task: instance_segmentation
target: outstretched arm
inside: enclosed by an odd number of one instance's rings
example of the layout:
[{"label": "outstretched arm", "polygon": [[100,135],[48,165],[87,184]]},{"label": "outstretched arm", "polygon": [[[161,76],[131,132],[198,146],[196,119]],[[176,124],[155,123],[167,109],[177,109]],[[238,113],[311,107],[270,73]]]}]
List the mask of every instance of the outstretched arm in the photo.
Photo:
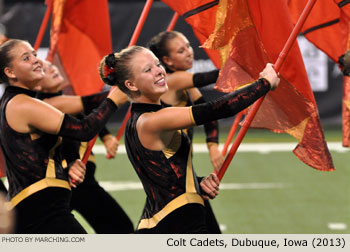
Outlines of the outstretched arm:
[{"label": "outstretched arm", "polygon": [[[214,168],[214,169],[218,171],[222,165],[224,161],[224,157],[219,149],[218,145],[219,141],[219,132],[218,121],[209,121],[211,122],[207,122],[203,125],[206,136],[206,140],[210,158],[212,164]],[[205,98],[201,97],[195,101],[194,102],[195,105],[200,104],[206,103]]]},{"label": "outstretched arm", "polygon": [[154,150],[159,150],[166,146],[173,134],[173,131],[203,124],[209,121],[211,121],[232,116],[249,106],[262,96],[266,94],[269,90],[277,87],[279,83],[279,79],[271,64],[268,64],[267,66],[261,74],[261,79],[236,91],[221,97],[220,98],[210,102],[190,107],[173,107],[165,108],[153,113],[145,113],[141,115],[137,122],[137,130],[141,143],[147,148]]},{"label": "outstretched arm", "polygon": [[79,120],[61,112],[59,110],[44,102],[25,95],[18,95],[9,101],[5,111],[8,122],[11,127],[18,132],[25,133],[35,132],[37,130],[52,134],[58,134],[62,136],[70,137],[77,140],[84,141],[90,140],[99,132],[106,122],[116,109],[122,99],[120,96],[121,91],[116,90],[111,92],[107,99],[105,99],[98,109],[84,118],[83,120]]},{"label": "outstretched arm", "polygon": [[218,77],[219,71],[218,69],[212,71],[197,73],[193,73],[185,71],[177,71],[168,75],[167,83],[169,88],[170,89],[181,90],[190,88],[197,87],[197,88],[206,86],[215,83]]}]

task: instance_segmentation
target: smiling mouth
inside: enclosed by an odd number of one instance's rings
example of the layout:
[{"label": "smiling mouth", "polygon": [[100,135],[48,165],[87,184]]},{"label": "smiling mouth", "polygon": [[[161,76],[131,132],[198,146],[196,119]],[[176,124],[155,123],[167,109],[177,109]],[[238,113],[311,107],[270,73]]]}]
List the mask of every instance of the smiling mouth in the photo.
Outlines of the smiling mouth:
[{"label": "smiling mouth", "polygon": [[38,72],[42,72],[42,68],[43,67],[39,66],[33,69],[35,70],[33,71]]},{"label": "smiling mouth", "polygon": [[159,86],[164,86],[165,84],[165,79],[163,78],[159,80],[154,83]]}]

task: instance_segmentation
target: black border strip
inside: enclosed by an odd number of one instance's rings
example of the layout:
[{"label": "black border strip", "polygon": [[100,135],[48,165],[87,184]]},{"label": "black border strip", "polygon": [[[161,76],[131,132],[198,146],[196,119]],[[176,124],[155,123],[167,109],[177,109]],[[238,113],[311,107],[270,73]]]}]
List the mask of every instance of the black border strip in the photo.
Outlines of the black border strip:
[{"label": "black border strip", "polygon": [[219,2],[219,0],[214,0],[216,1],[213,1],[198,7],[189,11],[188,11],[182,15],[184,19],[185,19],[193,15],[197,14],[214,6],[218,4]]},{"label": "black border strip", "polygon": [[347,4],[350,4],[350,0],[344,0],[338,3],[338,7],[341,8]]},{"label": "black border strip", "polygon": [[302,35],[306,35],[306,34],[311,32],[325,27],[330,26],[339,22],[341,20],[337,19],[334,19],[336,20],[333,20],[329,22],[318,25],[310,28],[303,32]]}]

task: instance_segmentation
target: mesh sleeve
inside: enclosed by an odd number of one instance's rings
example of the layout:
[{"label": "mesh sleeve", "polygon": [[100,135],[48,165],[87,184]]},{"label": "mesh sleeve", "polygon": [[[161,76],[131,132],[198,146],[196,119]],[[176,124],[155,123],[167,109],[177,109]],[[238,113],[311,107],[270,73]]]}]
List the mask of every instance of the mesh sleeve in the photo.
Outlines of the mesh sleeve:
[{"label": "mesh sleeve", "polygon": [[84,111],[85,114],[89,114],[91,113],[93,109],[97,108],[104,100],[108,96],[109,92],[110,91],[104,91],[92,95],[84,96],[81,97]]},{"label": "mesh sleeve", "polygon": [[195,73],[193,76],[193,83],[194,87],[198,87],[197,88],[209,85],[215,83],[217,79],[219,74],[219,70],[217,68],[216,70],[208,71],[209,72]]},{"label": "mesh sleeve", "polygon": [[69,115],[65,114],[61,127],[59,131],[58,135],[65,137],[69,137],[76,140],[83,141],[88,141],[97,135],[99,131],[103,128],[107,121],[110,117],[117,109],[117,105],[111,100],[108,97],[99,107],[87,116],[80,120]]},{"label": "mesh sleeve", "polygon": [[[218,143],[219,134],[218,127],[218,122],[216,121],[210,121],[205,123],[204,124],[204,129],[206,136],[206,142],[209,143]],[[195,101],[194,102],[195,105],[204,103],[207,101],[202,97],[201,97]]]},{"label": "mesh sleeve", "polygon": [[192,106],[192,115],[194,120],[197,125],[200,125],[210,121],[216,120],[229,117],[234,115],[240,111],[246,108],[252,104],[258,99],[267,93],[270,89],[270,83],[264,79],[260,79],[253,83],[215,100],[207,103]]}]

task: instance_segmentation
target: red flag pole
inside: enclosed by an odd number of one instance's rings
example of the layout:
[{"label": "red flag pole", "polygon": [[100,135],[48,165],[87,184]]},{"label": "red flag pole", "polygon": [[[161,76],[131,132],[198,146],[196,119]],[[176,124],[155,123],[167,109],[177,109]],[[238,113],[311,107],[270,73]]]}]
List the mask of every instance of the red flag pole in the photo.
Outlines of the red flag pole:
[{"label": "red flag pole", "polygon": [[49,19],[52,12],[53,4],[53,0],[46,0],[46,2],[47,8],[38,34],[34,45],[34,49],[37,50],[38,50],[41,44]]},{"label": "red flag pole", "polygon": [[[139,19],[136,27],[133,34],[128,46],[130,46],[135,45],[138,39],[145,22],[149,13],[149,12],[154,0],[147,0]],[[131,108],[130,106],[124,118],[121,126],[117,133],[116,138],[119,142],[122,136],[127,122],[131,115]],[[90,146],[90,142],[94,140],[94,141],[91,147],[91,150],[96,140],[96,139],[94,139],[89,142],[86,152],[90,151],[91,153]],[[105,156],[109,159],[112,157],[109,155]],[[83,155],[85,156],[86,153]]]},{"label": "red flag pole", "polygon": [[235,118],[235,119],[228,134],[228,136],[226,140],[222,151],[222,155],[225,156],[227,152],[228,148],[229,145],[238,127],[239,122],[240,122],[242,117],[246,112],[246,110],[242,110],[244,111],[239,112]]},{"label": "red flag pole", "polygon": [[[147,0],[143,11],[141,15],[138,23],[133,35],[129,44],[129,46],[135,45],[139,36],[148,14],[151,6],[153,2],[153,0]],[[119,141],[121,138],[123,134],[125,127],[126,123],[130,117],[131,113],[130,107],[124,118],[121,126],[115,138]],[[179,14],[175,13],[167,29],[169,32],[169,29],[173,29],[176,23],[179,16]],[[108,156],[107,154],[107,158],[110,158],[109,154]]]},{"label": "red flag pole", "polygon": [[143,10],[139,19],[136,27],[133,34],[131,39],[129,43],[129,46],[135,45],[138,39],[144,24],[148,15],[152,4],[153,4],[153,0],[147,0]]},{"label": "red flag pole", "polygon": [[[141,31],[143,27],[150,10],[153,0],[147,0],[143,10],[139,19],[136,27],[131,39],[129,43],[129,46],[135,45],[139,37]],[[126,123],[130,117],[131,113],[129,107],[129,109],[123,120],[122,125],[118,132],[116,137],[118,141],[119,141],[123,133]]]},{"label": "red flag pole", "polygon": [[178,20],[179,16],[180,16],[178,12],[175,12],[167,28],[167,31],[172,31],[174,28]]},{"label": "red flag pole", "polygon": [[[219,180],[221,180],[238,148],[244,137],[251,123],[255,116],[263,101],[264,97],[262,97],[256,101],[247,115],[246,119],[241,128],[232,146],[221,168],[217,174]],[[310,13],[316,1],[317,0],[309,0],[304,9],[298,20],[280,54],[274,66],[277,73],[280,69],[286,57],[289,52],[301,29],[306,20]]]},{"label": "red flag pole", "polygon": [[82,159],[82,161],[86,166],[89,157],[91,153],[93,147],[97,139],[98,135],[96,135],[93,139],[89,141],[85,152]]},{"label": "red flag pole", "polygon": [[345,147],[350,147],[350,119],[349,121],[350,115],[350,111],[348,106],[350,102],[350,76],[343,75],[343,93],[342,112],[342,146]]}]

